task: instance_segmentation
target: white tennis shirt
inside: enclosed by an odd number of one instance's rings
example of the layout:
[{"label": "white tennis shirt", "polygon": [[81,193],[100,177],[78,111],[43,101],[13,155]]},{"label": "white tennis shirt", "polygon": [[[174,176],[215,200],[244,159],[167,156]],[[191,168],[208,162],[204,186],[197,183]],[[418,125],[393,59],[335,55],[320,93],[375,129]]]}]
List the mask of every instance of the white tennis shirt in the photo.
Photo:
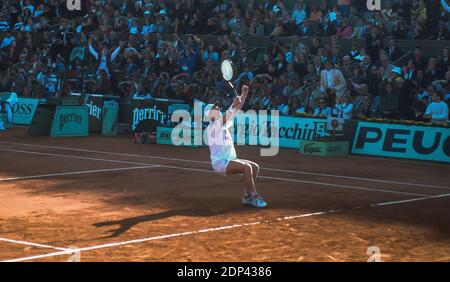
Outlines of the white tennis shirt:
[{"label": "white tennis shirt", "polygon": [[227,111],[229,118],[225,125],[222,124],[222,119],[216,120],[213,122],[211,122],[207,128],[208,139],[208,143],[210,151],[210,157],[212,162],[223,160],[236,160],[237,158],[236,151],[234,145],[233,138],[231,134],[229,129],[233,126],[233,121],[236,111],[230,107]]}]

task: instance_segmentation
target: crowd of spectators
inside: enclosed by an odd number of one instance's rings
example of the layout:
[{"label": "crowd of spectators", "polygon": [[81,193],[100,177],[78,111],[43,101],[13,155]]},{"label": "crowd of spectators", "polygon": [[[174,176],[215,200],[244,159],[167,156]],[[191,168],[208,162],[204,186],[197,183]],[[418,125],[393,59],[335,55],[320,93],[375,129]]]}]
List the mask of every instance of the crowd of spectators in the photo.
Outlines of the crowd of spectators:
[{"label": "crowd of spectators", "polygon": [[[421,39],[448,40],[449,14],[443,9],[438,0],[395,0],[381,11],[367,11],[365,1],[336,0],[306,1],[298,0],[289,5],[284,1],[224,1],[194,0],[164,1],[142,0],[136,1],[98,0],[86,1],[81,13],[67,11],[65,0],[5,0],[0,3],[0,91],[14,91],[20,96],[48,97],[66,96],[73,92],[115,94],[125,102],[131,99],[161,98],[180,99],[186,102],[220,103],[225,107],[231,103],[230,91],[221,77],[218,65],[225,57],[232,60],[238,74],[235,83],[239,88],[243,83],[251,86],[250,98],[243,109],[276,109],[285,115],[335,115],[343,118],[374,117],[386,117],[394,119],[430,119],[436,122],[448,122],[450,48],[444,48],[440,54],[426,58],[423,49],[401,50],[396,43],[397,39]],[[246,44],[245,36],[270,36],[271,45],[258,57]],[[356,39],[350,48],[344,49],[339,43],[344,39]],[[404,67],[395,64],[405,54],[410,57]],[[290,36],[289,44],[279,42],[278,36]],[[214,40],[201,40],[202,34],[215,35]],[[330,43],[324,44],[320,36],[331,37]],[[313,42],[307,45],[303,36],[307,36]]]}]

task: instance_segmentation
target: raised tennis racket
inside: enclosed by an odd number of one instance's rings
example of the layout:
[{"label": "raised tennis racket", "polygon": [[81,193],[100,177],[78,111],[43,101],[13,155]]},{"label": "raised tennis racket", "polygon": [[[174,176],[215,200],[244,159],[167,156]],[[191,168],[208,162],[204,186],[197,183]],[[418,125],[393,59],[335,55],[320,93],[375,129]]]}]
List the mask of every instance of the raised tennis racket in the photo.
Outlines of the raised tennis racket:
[{"label": "raised tennis racket", "polygon": [[228,59],[226,59],[222,61],[221,66],[221,70],[223,79],[224,79],[233,90],[234,95],[237,96],[237,92],[232,82],[232,80],[234,76],[234,70],[232,61]]}]

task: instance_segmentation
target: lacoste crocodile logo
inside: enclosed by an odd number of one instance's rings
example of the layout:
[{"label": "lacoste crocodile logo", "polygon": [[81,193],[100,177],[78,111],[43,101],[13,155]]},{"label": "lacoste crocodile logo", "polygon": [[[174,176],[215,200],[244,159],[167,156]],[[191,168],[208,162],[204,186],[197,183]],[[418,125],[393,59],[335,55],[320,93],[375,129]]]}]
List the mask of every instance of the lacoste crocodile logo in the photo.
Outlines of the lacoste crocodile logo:
[{"label": "lacoste crocodile logo", "polygon": [[310,144],[305,144],[304,149],[304,153],[308,154],[319,153],[321,152],[321,148],[319,147],[314,147],[314,143],[308,143]]}]

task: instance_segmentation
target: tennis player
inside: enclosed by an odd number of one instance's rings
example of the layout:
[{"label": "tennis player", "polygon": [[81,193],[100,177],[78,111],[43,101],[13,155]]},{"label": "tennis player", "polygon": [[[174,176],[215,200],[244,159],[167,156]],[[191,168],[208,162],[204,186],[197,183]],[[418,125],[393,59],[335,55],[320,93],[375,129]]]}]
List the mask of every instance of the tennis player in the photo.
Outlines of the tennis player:
[{"label": "tennis player", "polygon": [[244,195],[242,199],[242,204],[249,205],[259,208],[263,208],[268,205],[257,192],[255,183],[259,172],[259,165],[250,161],[237,158],[236,152],[231,134],[229,130],[233,125],[234,116],[242,107],[245,102],[249,91],[249,87],[245,85],[242,88],[242,95],[234,98],[232,104],[224,116],[222,114],[220,108],[217,104],[210,104],[205,107],[204,112],[204,116],[205,120],[210,122],[207,130],[211,161],[213,170],[218,173],[224,176],[238,174],[243,174],[245,183]]}]

